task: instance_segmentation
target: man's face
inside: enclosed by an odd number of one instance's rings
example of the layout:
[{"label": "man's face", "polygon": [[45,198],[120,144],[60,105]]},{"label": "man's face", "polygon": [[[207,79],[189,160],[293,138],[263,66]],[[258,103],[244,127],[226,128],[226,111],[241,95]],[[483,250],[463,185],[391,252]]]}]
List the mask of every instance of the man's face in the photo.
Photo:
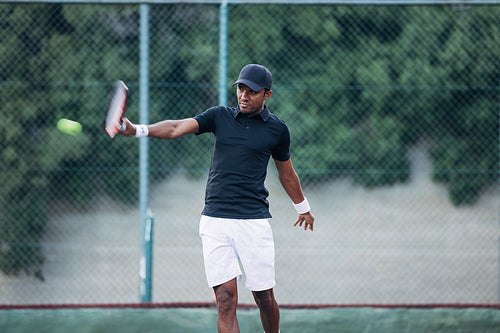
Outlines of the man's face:
[{"label": "man's face", "polygon": [[240,111],[244,114],[248,116],[252,116],[257,114],[261,112],[264,108],[265,101],[268,100],[272,93],[271,91],[267,91],[264,89],[257,91],[252,90],[251,88],[243,84],[239,83],[237,86],[237,95]]}]

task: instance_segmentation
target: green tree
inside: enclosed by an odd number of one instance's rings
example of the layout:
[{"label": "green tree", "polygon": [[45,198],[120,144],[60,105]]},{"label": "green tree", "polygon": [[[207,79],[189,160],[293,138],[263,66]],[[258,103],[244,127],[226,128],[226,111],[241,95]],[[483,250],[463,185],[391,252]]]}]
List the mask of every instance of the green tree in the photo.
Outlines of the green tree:
[{"label": "green tree", "polygon": [[[3,117],[0,127],[2,144],[0,148],[0,158],[2,167],[0,171],[1,190],[0,229],[0,269],[8,275],[17,275],[23,272],[32,273],[43,280],[41,269],[43,257],[40,251],[40,240],[44,232],[47,215],[47,201],[49,197],[49,179],[51,169],[65,158],[77,158],[84,154],[89,141],[87,135],[76,138],[62,138],[53,125],[57,118],[52,111],[46,82],[43,78],[46,68],[37,66],[37,61],[42,55],[45,41],[53,36],[66,34],[67,25],[60,15],[61,6],[48,7],[40,5],[30,7],[1,5],[0,14],[6,21],[0,26],[2,37],[0,43],[1,53],[2,79],[9,87],[0,91],[0,101]],[[44,12],[49,15],[38,15]]]},{"label": "green tree", "polygon": [[467,10],[455,14],[454,21],[450,26],[448,36],[443,42],[443,47],[437,55],[437,67],[444,68],[443,85],[449,91],[434,110],[435,117],[439,119],[442,130],[437,132],[438,144],[432,155],[435,164],[434,178],[449,185],[451,201],[456,204],[470,204],[476,202],[484,188],[498,179],[499,152],[498,145],[498,94],[500,67],[497,55],[500,50],[499,38],[500,24],[497,18],[497,13],[489,7],[480,7],[471,12]]}]

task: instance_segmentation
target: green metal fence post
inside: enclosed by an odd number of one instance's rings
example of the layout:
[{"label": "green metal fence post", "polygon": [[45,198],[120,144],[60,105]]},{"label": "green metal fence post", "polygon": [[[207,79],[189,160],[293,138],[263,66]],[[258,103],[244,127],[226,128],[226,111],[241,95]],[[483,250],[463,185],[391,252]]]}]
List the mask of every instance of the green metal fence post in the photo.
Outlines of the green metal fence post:
[{"label": "green metal fence post", "polygon": [[[152,228],[153,220],[149,208],[149,195],[148,191],[149,187],[148,178],[148,157],[149,153],[148,138],[142,138],[138,140],[140,145],[139,154],[139,197],[141,228],[141,238],[140,277],[140,298],[141,302],[151,302],[152,298]],[[148,115],[149,111],[149,6],[146,4],[141,4],[140,9],[140,74],[139,83],[140,123],[145,124],[149,123]]]},{"label": "green metal fence post", "polygon": [[222,0],[220,6],[220,11],[219,34],[219,105],[227,105],[227,52],[228,36],[228,13],[227,0]]},{"label": "green metal fence post", "polygon": [[153,235],[154,219],[152,215],[150,210],[148,210],[147,215],[145,219],[141,221],[141,231],[142,237],[141,241],[142,247],[142,251],[140,259],[140,286],[141,302],[152,302],[152,264],[153,256],[152,252],[153,240]]}]

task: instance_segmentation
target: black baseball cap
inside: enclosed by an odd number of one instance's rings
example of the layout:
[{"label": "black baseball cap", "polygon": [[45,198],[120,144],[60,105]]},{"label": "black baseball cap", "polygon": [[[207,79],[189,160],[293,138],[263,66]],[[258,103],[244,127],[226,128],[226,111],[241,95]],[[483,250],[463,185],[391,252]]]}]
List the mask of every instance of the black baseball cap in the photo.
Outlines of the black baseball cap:
[{"label": "black baseball cap", "polygon": [[249,87],[255,91],[259,91],[265,88],[266,89],[271,90],[272,82],[272,75],[270,71],[265,67],[261,65],[257,64],[249,64],[244,66],[240,72],[238,79],[234,84],[235,85],[241,83]]}]

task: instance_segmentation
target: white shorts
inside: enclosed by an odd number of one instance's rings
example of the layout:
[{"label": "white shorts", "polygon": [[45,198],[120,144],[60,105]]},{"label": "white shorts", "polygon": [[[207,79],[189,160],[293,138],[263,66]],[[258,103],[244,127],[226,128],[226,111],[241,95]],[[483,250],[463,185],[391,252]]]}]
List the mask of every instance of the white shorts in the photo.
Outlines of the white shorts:
[{"label": "white shorts", "polygon": [[231,219],[202,216],[200,221],[199,232],[202,240],[205,269],[208,285],[214,287],[236,278],[241,279],[242,274],[239,263],[240,261],[246,277],[245,286],[252,291],[260,291],[270,289],[275,286],[275,274],[274,261],[275,255],[272,231],[267,219]]}]

